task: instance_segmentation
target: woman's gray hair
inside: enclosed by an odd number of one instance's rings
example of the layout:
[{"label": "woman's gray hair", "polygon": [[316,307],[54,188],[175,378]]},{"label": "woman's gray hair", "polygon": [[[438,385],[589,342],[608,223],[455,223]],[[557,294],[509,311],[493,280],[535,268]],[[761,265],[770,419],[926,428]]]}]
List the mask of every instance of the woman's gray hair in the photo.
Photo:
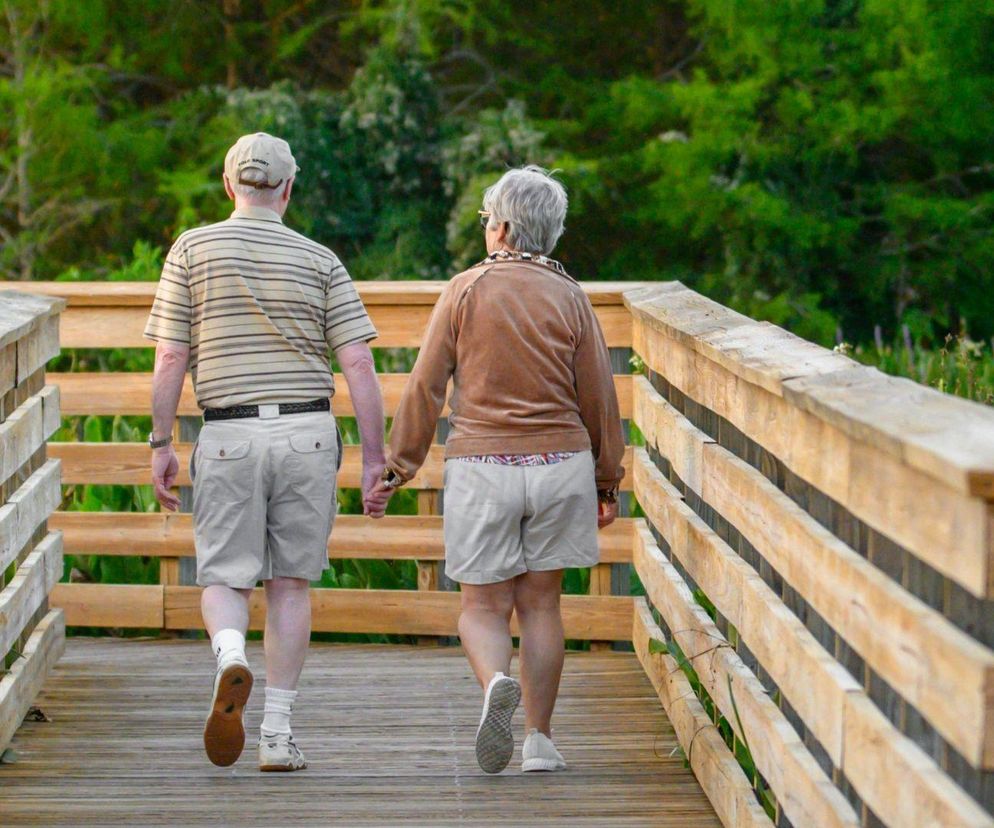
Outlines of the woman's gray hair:
[{"label": "woman's gray hair", "polygon": [[565,188],[550,172],[536,165],[510,170],[484,192],[483,209],[490,213],[489,226],[492,228],[502,222],[508,222],[507,243],[513,250],[547,255],[554,249],[563,231],[568,202]]}]

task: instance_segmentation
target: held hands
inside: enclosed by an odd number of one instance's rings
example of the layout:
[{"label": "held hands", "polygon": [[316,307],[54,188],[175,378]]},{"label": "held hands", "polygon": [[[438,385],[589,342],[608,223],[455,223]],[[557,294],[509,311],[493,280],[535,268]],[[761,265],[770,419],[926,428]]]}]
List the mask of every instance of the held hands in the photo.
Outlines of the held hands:
[{"label": "held hands", "polygon": [[393,489],[386,489],[381,478],[386,464],[381,460],[375,463],[364,464],[362,479],[362,495],[364,514],[374,519],[383,518],[388,503],[393,493]]},{"label": "held hands", "polygon": [[180,504],[179,498],[170,490],[175,484],[179,469],[179,463],[174,447],[170,445],[165,447],[152,450],[152,479],[156,498],[162,507],[170,511],[176,511]]},{"label": "held hands", "polygon": [[618,512],[618,501],[612,502],[598,501],[598,516],[597,521],[598,525],[598,529],[603,529],[610,525],[617,518]]}]

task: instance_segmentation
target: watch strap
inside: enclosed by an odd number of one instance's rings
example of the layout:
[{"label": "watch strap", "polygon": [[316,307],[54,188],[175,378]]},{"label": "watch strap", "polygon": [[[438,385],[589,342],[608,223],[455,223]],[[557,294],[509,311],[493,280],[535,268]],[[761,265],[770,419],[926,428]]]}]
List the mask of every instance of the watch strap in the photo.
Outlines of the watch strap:
[{"label": "watch strap", "polygon": [[150,448],[155,449],[164,447],[170,445],[173,441],[172,434],[166,437],[158,440],[154,439],[154,432],[149,432],[148,443]]}]

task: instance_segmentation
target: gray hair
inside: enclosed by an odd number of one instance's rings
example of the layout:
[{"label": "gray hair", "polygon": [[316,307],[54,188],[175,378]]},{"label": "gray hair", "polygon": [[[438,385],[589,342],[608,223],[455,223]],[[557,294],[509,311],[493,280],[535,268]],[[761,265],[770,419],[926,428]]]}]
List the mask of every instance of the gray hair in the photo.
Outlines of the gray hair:
[{"label": "gray hair", "polygon": [[484,192],[483,209],[490,213],[489,225],[491,229],[501,222],[508,222],[507,243],[515,251],[547,255],[554,249],[563,231],[568,202],[565,188],[550,172],[536,165],[510,170]]},{"label": "gray hair", "polygon": [[283,182],[273,190],[266,187],[258,188],[251,185],[255,183],[266,183],[268,179],[265,171],[250,167],[241,172],[240,179],[251,183],[240,183],[229,180],[233,191],[241,198],[253,204],[261,206],[277,205],[285,189],[287,182]]}]

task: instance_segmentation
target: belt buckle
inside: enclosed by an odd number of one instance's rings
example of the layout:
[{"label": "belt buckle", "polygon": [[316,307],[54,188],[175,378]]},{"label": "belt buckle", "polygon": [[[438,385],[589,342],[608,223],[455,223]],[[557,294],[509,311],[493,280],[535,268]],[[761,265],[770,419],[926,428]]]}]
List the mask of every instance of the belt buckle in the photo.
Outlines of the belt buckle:
[{"label": "belt buckle", "polygon": [[262,404],[258,405],[259,419],[275,419],[280,417],[279,404]]}]

